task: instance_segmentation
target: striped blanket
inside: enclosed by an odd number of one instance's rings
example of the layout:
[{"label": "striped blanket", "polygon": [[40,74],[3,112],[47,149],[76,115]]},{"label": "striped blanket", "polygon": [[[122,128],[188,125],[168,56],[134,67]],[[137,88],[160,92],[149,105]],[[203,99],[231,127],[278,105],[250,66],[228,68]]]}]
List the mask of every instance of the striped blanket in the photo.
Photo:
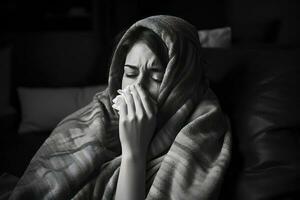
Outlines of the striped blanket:
[{"label": "striped blanket", "polygon": [[[206,83],[201,66],[202,62],[200,53],[201,49],[196,30],[192,25],[182,19],[170,16],[154,16],[139,21],[129,28],[120,41],[119,44],[139,26],[143,26],[152,30],[159,35],[166,44],[169,50],[169,62],[162,82],[158,99],[158,124],[150,144],[147,160],[146,175],[146,200],[153,200],[183,199],[187,200],[200,199],[216,199],[230,159],[231,136],[229,124],[226,117],[222,112],[217,99]],[[99,199],[114,199],[121,160],[121,150],[118,127],[118,113],[112,107],[112,100],[117,94],[116,90],[120,88],[120,82],[122,75],[124,56],[121,49],[117,45],[110,69],[108,86],[105,91],[96,94],[90,104],[70,115],[60,122],[35,155],[11,195],[10,199]]]}]

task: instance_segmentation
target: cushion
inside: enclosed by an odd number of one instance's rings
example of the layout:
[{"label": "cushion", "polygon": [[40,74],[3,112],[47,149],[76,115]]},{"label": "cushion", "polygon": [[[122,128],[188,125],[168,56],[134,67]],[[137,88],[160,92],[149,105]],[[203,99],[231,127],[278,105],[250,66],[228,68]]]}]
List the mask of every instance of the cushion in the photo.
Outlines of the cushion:
[{"label": "cushion", "polygon": [[300,83],[300,68],[299,49],[255,50],[256,49],[247,50],[241,49],[204,49],[203,54],[210,66],[207,66],[208,76],[211,81],[211,85],[219,98],[223,109],[228,113],[231,120],[234,145],[231,164],[225,180],[223,195],[231,199],[255,200],[260,199],[298,199],[294,196],[300,196],[300,147],[299,143],[300,139],[299,131],[300,117],[299,119],[300,107],[300,94],[298,90]]},{"label": "cushion", "polygon": [[202,47],[211,48],[227,48],[231,46],[231,28],[229,27],[223,27],[219,28],[202,30],[198,30],[198,34],[200,42]]},{"label": "cushion", "polygon": [[93,97],[95,93],[99,92],[105,89],[107,87],[104,85],[99,85],[97,86],[78,87],[56,88],[38,88],[20,87],[16,90],[18,90],[19,99],[21,107],[21,123],[19,127],[19,134],[23,134],[35,132],[51,130],[65,117],[75,111],[81,108],[91,102]]},{"label": "cushion", "polygon": [[300,67],[299,51],[294,51],[282,50],[280,51],[262,52],[256,57],[251,59],[252,61],[242,74],[238,85],[243,88],[244,92],[240,94],[240,101],[236,102],[237,106],[233,118],[236,125],[235,129],[238,134],[239,147],[243,157],[243,171],[238,180],[237,199],[249,200],[260,199],[295,199],[300,196],[300,142],[299,128],[300,120],[299,116],[300,110],[300,95],[299,91],[300,79]]}]

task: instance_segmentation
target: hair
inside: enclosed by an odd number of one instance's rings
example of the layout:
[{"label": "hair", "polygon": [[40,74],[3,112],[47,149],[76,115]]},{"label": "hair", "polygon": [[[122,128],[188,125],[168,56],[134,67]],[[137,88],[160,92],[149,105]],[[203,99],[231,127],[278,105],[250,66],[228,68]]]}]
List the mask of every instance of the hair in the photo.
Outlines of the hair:
[{"label": "hair", "polygon": [[[126,55],[136,42],[144,42],[156,56],[157,56],[163,67],[166,67],[168,63],[169,59],[168,54],[168,49],[165,43],[164,42],[156,33],[149,29],[144,27],[137,27],[135,31],[130,34],[122,43],[120,47],[124,50]],[[123,30],[117,37],[117,44],[124,32]]]}]

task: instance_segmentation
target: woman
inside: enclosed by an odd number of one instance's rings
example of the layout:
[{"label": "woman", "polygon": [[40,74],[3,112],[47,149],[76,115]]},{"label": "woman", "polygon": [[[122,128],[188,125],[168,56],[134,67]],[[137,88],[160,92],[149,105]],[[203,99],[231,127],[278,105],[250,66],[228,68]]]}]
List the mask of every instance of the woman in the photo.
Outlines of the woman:
[{"label": "woman", "polygon": [[135,23],[123,35],[114,52],[109,74],[108,86],[106,90],[96,94],[93,100],[90,104],[61,121],[35,155],[13,193],[10,199],[163,199],[213,199],[217,198],[222,179],[230,158],[230,128],[214,94],[208,87],[203,68],[203,64],[200,54],[201,49],[196,29],[189,23],[177,17],[160,15],[146,18]]}]

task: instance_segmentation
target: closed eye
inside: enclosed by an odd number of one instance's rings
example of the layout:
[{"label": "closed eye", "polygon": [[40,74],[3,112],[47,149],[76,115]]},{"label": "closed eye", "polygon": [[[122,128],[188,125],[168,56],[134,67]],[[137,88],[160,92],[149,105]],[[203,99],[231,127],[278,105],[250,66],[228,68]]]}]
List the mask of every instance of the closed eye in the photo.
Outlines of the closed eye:
[{"label": "closed eye", "polygon": [[125,76],[130,78],[135,77],[138,75],[134,74],[125,73]]},{"label": "closed eye", "polygon": [[163,74],[159,73],[156,73],[152,75],[152,79],[156,81],[157,82],[161,82],[163,78]]},{"label": "closed eye", "polygon": [[129,65],[125,65],[124,69],[124,73],[126,77],[134,77],[138,75],[138,69],[134,67]]}]

